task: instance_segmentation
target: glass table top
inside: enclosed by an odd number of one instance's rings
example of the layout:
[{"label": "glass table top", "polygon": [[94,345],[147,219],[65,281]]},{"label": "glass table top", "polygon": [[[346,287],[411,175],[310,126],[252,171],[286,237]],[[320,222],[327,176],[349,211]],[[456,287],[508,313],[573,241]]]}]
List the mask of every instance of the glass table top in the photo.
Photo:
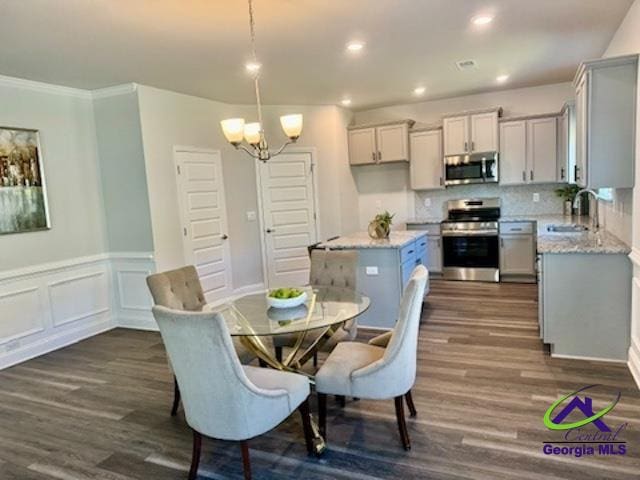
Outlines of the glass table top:
[{"label": "glass table top", "polygon": [[267,336],[300,332],[324,328],[347,321],[366,311],[370,304],[369,298],[352,289],[335,287],[305,287],[300,289],[307,292],[307,300],[304,304],[297,307],[282,309],[277,309],[269,306],[267,302],[267,292],[256,294],[247,295],[230,302],[220,305],[206,305],[203,310],[217,312],[222,315],[232,336]]}]

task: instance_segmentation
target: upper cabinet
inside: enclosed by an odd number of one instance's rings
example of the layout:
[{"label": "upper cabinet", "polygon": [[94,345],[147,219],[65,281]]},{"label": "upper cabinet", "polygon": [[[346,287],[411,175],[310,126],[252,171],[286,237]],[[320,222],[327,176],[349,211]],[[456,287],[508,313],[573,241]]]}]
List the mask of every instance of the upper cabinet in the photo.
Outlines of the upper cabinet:
[{"label": "upper cabinet", "polygon": [[634,184],[636,90],[638,55],[630,55],[587,62],[583,63],[578,70],[574,83],[576,91],[576,164],[574,168],[575,180],[578,185],[591,188],[632,188]]},{"label": "upper cabinet", "polygon": [[575,183],[575,171],[576,157],[575,153],[576,147],[576,134],[575,107],[575,103],[566,103],[561,112],[561,116],[558,119],[558,135],[557,144],[558,148],[557,161],[556,178],[558,182],[567,183]]},{"label": "upper cabinet", "polygon": [[504,185],[510,185],[557,182],[557,157],[558,153],[557,132],[557,116],[541,116],[537,117],[513,119],[504,121],[500,125],[500,183]]},{"label": "upper cabinet", "polygon": [[404,161],[409,161],[409,137],[408,130],[412,122],[407,121],[396,123],[376,126],[362,127],[350,127],[348,134],[349,153],[350,165],[356,165],[375,164],[380,163]]},{"label": "upper cabinet", "polygon": [[448,117],[443,119],[444,142],[444,156],[459,155],[465,155],[470,153],[483,152],[493,152],[498,151],[498,125],[499,109],[496,110]]},{"label": "upper cabinet", "polygon": [[443,166],[442,129],[438,128],[433,130],[412,132],[409,136],[410,140],[410,172],[411,188],[415,190],[427,190],[440,189],[444,188]]}]

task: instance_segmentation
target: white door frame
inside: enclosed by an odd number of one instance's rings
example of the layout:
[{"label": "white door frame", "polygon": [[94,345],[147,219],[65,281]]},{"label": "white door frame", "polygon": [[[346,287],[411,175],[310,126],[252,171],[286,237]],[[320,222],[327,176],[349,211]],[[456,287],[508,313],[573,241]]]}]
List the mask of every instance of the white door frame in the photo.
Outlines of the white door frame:
[{"label": "white door frame", "polygon": [[[185,248],[183,231],[185,220],[183,217],[184,211],[184,206],[180,188],[180,181],[178,177],[178,170],[179,164],[177,160],[177,152],[183,152],[202,153],[215,154],[219,155],[220,161],[220,166],[222,178],[220,190],[224,201],[224,209],[227,226],[227,231],[229,227],[228,222],[228,216],[226,192],[225,188],[223,158],[220,150],[207,148],[182,145],[173,145],[173,172],[176,184],[180,225],[179,224],[182,247],[183,262],[186,264]],[[229,286],[231,295],[235,289],[233,282],[231,246],[229,242],[229,264],[225,267],[228,267],[229,279],[230,281]]]},{"label": "white door frame", "polygon": [[[287,147],[282,154],[293,153],[309,153],[311,156],[311,170],[315,211],[314,220],[315,233],[316,243],[321,237],[321,231],[318,219],[320,215],[320,210],[318,193],[317,172],[317,149],[314,147]],[[268,267],[266,245],[265,239],[264,212],[262,197],[262,185],[259,164],[260,160],[255,160],[255,167],[258,207],[258,213],[261,249],[263,277],[263,283],[268,289]]]}]

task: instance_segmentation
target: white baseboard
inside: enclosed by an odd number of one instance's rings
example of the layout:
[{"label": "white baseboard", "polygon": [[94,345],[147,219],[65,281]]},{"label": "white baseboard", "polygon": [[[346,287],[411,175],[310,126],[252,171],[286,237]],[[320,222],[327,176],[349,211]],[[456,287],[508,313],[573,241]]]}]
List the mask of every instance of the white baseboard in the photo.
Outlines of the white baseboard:
[{"label": "white baseboard", "polygon": [[584,356],[574,355],[570,355],[551,353],[552,358],[564,359],[575,360],[581,360],[593,362],[613,363],[622,364],[626,364],[628,361],[621,359],[611,359],[605,358]]},{"label": "white baseboard", "polygon": [[110,254],[114,291],[113,300],[114,322],[118,327],[145,330],[157,331],[158,328],[151,312],[152,300],[146,284],[146,277],[155,272],[155,263],[152,252],[118,252]]}]

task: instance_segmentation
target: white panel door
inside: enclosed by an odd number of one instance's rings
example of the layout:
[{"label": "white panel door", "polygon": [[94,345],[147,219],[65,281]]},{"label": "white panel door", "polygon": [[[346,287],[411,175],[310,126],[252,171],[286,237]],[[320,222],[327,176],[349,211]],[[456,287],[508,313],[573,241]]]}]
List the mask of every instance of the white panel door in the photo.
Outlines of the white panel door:
[{"label": "white panel door", "polygon": [[232,284],[230,250],[228,239],[227,218],[222,168],[220,153],[216,151],[190,151],[185,149],[175,151],[175,159],[177,170],[178,191],[181,215],[184,255],[186,263],[196,267],[201,281],[207,302],[213,302],[232,295]]},{"label": "white panel door", "polygon": [[529,182],[534,183],[551,183],[556,182],[557,170],[557,121],[555,116],[548,118],[541,118],[529,120],[527,124],[528,131],[527,138]]},{"label": "white panel door", "polygon": [[526,121],[512,121],[500,123],[500,148],[499,171],[499,178],[500,184],[509,185],[526,183]]},{"label": "white panel door", "polygon": [[416,190],[439,189],[444,188],[443,171],[442,130],[439,129],[422,132],[412,133],[410,136],[410,176],[412,189]]},{"label": "white panel door", "polygon": [[354,165],[371,164],[377,162],[376,135],[375,128],[362,128],[364,129],[350,130],[348,134],[349,142],[349,156],[350,164]]},{"label": "white panel door", "polygon": [[471,115],[470,120],[471,141],[470,152],[493,152],[498,151],[498,112],[491,112]]},{"label": "white panel door", "polygon": [[317,241],[314,187],[312,165],[312,155],[308,152],[285,152],[264,163],[259,163],[260,191],[263,217],[266,275],[269,289],[287,286],[299,286],[308,284],[310,263],[307,247]]},{"label": "white panel door", "polygon": [[378,152],[378,161],[382,163],[386,162],[405,161],[409,160],[408,133],[408,128],[407,124],[401,124],[399,125],[389,125],[376,128],[376,137]]},{"label": "white panel door", "polygon": [[444,156],[455,155],[463,155],[469,152],[469,116],[462,116],[460,117],[455,117],[445,118],[443,122],[444,148]]}]

